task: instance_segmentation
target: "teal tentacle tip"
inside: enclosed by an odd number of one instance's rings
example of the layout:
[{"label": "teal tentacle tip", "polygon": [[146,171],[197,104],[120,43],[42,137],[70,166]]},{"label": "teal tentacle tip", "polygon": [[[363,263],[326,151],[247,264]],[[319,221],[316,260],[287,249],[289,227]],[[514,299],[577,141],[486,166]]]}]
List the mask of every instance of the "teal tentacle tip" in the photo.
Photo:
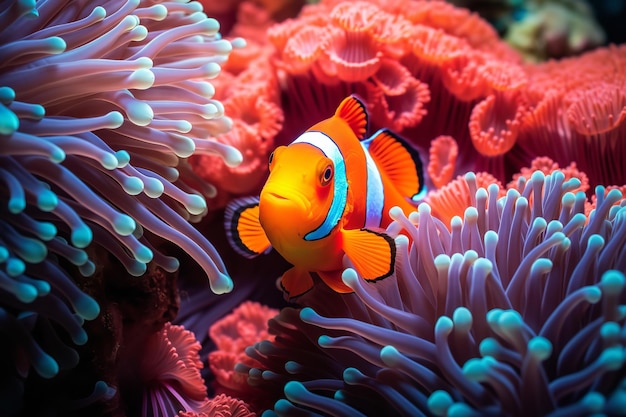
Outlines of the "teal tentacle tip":
[{"label": "teal tentacle tip", "polygon": [[9,211],[13,214],[18,214],[22,212],[26,207],[26,202],[25,198],[21,197],[11,197],[8,203],[8,207]]},{"label": "teal tentacle tip", "polygon": [[105,153],[102,157],[100,161],[101,165],[106,169],[109,170],[113,170],[117,168],[119,163],[119,162],[115,155],[110,153]]},{"label": "teal tentacle tip", "polygon": [[485,381],[488,377],[489,369],[489,363],[481,358],[471,358],[464,364],[462,369],[463,373],[468,379],[473,381],[480,382]]},{"label": "teal tentacle tip", "polygon": [[93,238],[93,233],[91,229],[87,225],[83,224],[83,225],[78,226],[72,230],[71,234],[71,238],[72,244],[78,248],[84,248],[88,246],[91,242]]},{"label": "teal tentacle tip", "polygon": [[19,119],[15,113],[5,106],[0,106],[0,134],[5,135],[11,135],[18,130],[20,124]]},{"label": "teal tentacle tip", "polygon": [[38,208],[45,212],[49,212],[53,210],[57,207],[58,203],[58,196],[54,192],[50,190],[45,189],[40,191],[37,197],[37,204]]},{"label": "teal tentacle tip", "polygon": [[12,277],[16,277],[23,274],[26,268],[25,263],[20,259],[13,257],[7,259],[5,268],[8,275]]},{"label": "teal tentacle tip", "polygon": [[212,291],[216,294],[222,294],[231,292],[233,288],[233,284],[232,280],[228,275],[218,271],[218,275],[212,280],[210,280],[210,286]]},{"label": "teal tentacle tip", "polygon": [[322,335],[318,337],[318,343],[320,347],[327,347],[331,346],[332,342],[333,339],[327,335]]},{"label": "teal tentacle tip", "polygon": [[452,406],[454,402],[452,398],[448,392],[441,390],[437,390],[432,393],[429,397],[427,401],[427,405],[429,409],[433,414],[437,416],[442,417],[446,416],[448,409]]},{"label": "teal tentacle tip", "polygon": [[354,384],[358,384],[359,382],[364,376],[358,369],[351,367],[344,369],[343,376],[343,378],[345,382],[352,385]]},{"label": "teal tentacle tip", "polygon": [[93,320],[98,316],[100,312],[100,308],[98,303],[91,297],[85,294],[83,294],[75,303],[74,307],[76,311],[83,319],[88,320]]},{"label": "teal tentacle tip", "polygon": [[603,274],[600,284],[603,291],[609,294],[617,295],[621,293],[622,290],[626,284],[626,279],[625,275],[621,272],[616,270],[609,270]]},{"label": "teal tentacle tip", "polygon": [[206,201],[202,196],[195,194],[191,194],[188,196],[188,200],[185,205],[186,208],[191,214],[196,215],[202,214],[207,208]]},{"label": "teal tentacle tip", "polygon": [[601,394],[597,392],[588,392],[583,398],[581,402],[584,405],[588,412],[593,413],[601,413],[604,409],[606,402],[605,397]]},{"label": "teal tentacle tip", "polygon": [[551,342],[547,339],[540,336],[538,336],[531,339],[528,343],[528,349],[530,354],[538,360],[542,361],[550,357],[553,347]]},{"label": "teal tentacle tip", "polygon": [[91,260],[87,260],[86,262],[80,265],[78,265],[79,271],[80,272],[82,276],[87,277],[92,276],[95,272],[95,268],[96,270],[95,264]]},{"label": "teal tentacle tip", "polygon": [[15,285],[15,295],[21,302],[25,303],[29,303],[35,300],[39,294],[36,287],[32,285],[23,283],[19,283]]},{"label": "teal tentacle tip", "polygon": [[124,168],[130,161],[130,155],[127,151],[123,150],[118,150],[120,151],[115,152],[116,160],[117,158],[118,162],[117,168]]},{"label": "teal tentacle tip", "polygon": [[45,241],[49,241],[55,237],[57,233],[57,228],[53,223],[47,222],[40,222],[38,225],[37,236],[38,234],[39,238]]},{"label": "teal tentacle tip", "polygon": [[613,347],[606,348],[601,354],[598,360],[602,364],[605,369],[610,371],[617,370],[621,368],[625,361],[625,352],[621,346],[611,346]]},{"label": "teal tentacle tip", "polygon": [[9,105],[11,103],[15,100],[15,91],[11,88],[7,86],[4,86],[0,87],[0,103],[5,105]]},{"label": "teal tentacle tip", "polygon": [[479,347],[479,351],[482,357],[489,356],[496,356],[497,353],[500,347],[500,345],[497,340],[491,337],[487,337],[480,342]]},{"label": "teal tentacle tip", "polygon": [[125,214],[120,214],[115,217],[112,224],[115,231],[122,236],[126,236],[131,235],[135,231],[136,225],[135,220],[131,217]]},{"label": "teal tentacle tip", "polygon": [[388,345],[381,348],[380,355],[381,359],[385,365],[392,367],[396,367],[399,363],[401,359],[401,354],[394,346]]},{"label": "teal tentacle tip", "polygon": [[139,177],[129,176],[124,179],[122,186],[125,192],[130,195],[137,195],[144,190],[144,183]]},{"label": "teal tentacle tip", "polygon": [[470,330],[473,322],[473,318],[470,310],[464,307],[459,307],[454,311],[452,319],[454,323],[455,330],[460,331],[466,333]]},{"label": "teal tentacle tip", "polygon": [[139,261],[145,263],[149,263],[153,258],[153,253],[151,249],[146,246],[142,245],[137,250],[135,254],[135,258]]},{"label": "teal tentacle tip", "polygon": [[300,317],[302,321],[308,322],[315,319],[317,315],[313,309],[309,307],[304,307],[300,312]]},{"label": "teal tentacle tip", "polygon": [[451,405],[447,412],[447,417],[473,417],[477,415],[476,411],[466,404],[457,402]]},{"label": "teal tentacle tip", "polygon": [[48,379],[52,378],[57,375],[59,371],[59,367],[57,362],[50,356],[44,352],[41,352],[38,356],[32,363],[34,368],[41,377]]},{"label": "teal tentacle tip", "polygon": [[435,331],[436,333],[440,333],[442,332],[447,335],[451,332],[454,326],[453,322],[449,317],[445,316],[441,316],[437,321],[435,325]]}]

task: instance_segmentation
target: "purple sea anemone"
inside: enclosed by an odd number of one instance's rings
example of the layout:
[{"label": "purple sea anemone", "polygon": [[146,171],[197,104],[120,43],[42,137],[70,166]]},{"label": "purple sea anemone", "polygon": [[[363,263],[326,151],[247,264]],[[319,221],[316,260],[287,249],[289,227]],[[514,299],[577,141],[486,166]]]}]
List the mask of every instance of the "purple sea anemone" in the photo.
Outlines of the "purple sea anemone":
[{"label": "purple sea anemone", "polygon": [[248,354],[263,365],[256,369],[240,364],[236,370],[245,373],[250,384],[266,392],[270,408],[263,416],[327,414],[338,416],[386,415],[486,416],[567,415],[623,415],[626,402],[626,307],[626,205],[620,191],[596,187],[597,208],[585,216],[586,197],[583,192],[571,193],[581,185],[577,177],[567,180],[559,170],[546,176],[538,170],[527,180],[520,176],[516,187],[508,190],[505,197],[498,198],[499,186],[478,187],[473,172],[464,177],[472,197],[463,219],[454,216],[449,227],[433,216],[426,203],[408,217],[392,208],[393,222],[388,229],[398,243],[397,271],[394,277],[374,283],[365,283],[352,268],[345,269],[343,280],[355,293],[337,295],[320,284],[301,299],[304,309],[286,308],[268,324],[276,340],[261,342],[247,349]]},{"label": "purple sea anemone", "polygon": [[[101,308],[89,294],[89,279],[99,266],[93,254],[109,252],[111,261],[121,263],[131,277],[143,275],[149,262],[171,273],[179,267],[178,260],[155,249],[161,241],[170,241],[191,256],[207,274],[214,293],[230,292],[233,284],[212,244],[188,222],[200,219],[206,211],[205,196],[213,196],[215,188],[209,185],[199,193],[184,182],[192,173],[185,159],[194,153],[218,154],[232,167],[242,160],[238,150],[210,139],[231,127],[220,102],[212,99],[214,90],[208,80],[216,76],[236,42],[220,39],[218,22],[202,13],[202,6],[197,2],[119,1],[0,1],[0,277],[0,331],[5,339],[3,351],[17,369],[16,381],[26,377],[31,366],[42,378],[53,378],[61,369],[75,366],[79,358],[65,340],[80,346],[88,340],[82,321],[95,319]],[[9,398],[6,403],[16,404],[15,398]]]}]

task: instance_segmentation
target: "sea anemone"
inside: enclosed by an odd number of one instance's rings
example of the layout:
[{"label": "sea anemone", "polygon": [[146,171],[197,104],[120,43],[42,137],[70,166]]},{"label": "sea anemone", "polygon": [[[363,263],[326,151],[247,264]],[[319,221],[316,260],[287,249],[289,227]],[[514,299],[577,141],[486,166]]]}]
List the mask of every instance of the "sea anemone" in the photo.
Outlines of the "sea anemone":
[{"label": "sea anemone", "polygon": [[281,110],[277,75],[269,62],[271,51],[267,46],[256,42],[247,42],[246,47],[231,54],[228,61],[223,67],[219,78],[214,82],[216,90],[215,98],[223,104],[225,112],[232,121],[232,127],[229,132],[219,136],[216,140],[223,144],[235,147],[242,153],[243,159],[239,166],[234,167],[219,163],[219,155],[194,155],[189,160],[195,173],[204,181],[216,185],[217,195],[211,197],[208,201],[209,210],[216,210],[224,207],[233,197],[258,194],[268,171],[267,159],[271,151],[275,148],[274,139],[282,127],[284,118]]},{"label": "sea anemone", "polygon": [[291,415],[312,411],[339,416],[386,415],[492,416],[622,414],[626,393],[624,386],[626,313],[623,306],[626,299],[626,205],[620,191],[596,187],[597,208],[585,216],[586,194],[572,191],[580,188],[580,181],[557,170],[548,175],[536,170],[527,181],[523,176],[502,198],[500,186],[478,187],[473,172],[463,177],[472,193],[463,217],[453,217],[449,226],[434,216],[425,202],[407,218],[400,210],[390,210],[394,220],[387,232],[397,236],[397,270],[394,276],[376,283],[365,283],[348,264],[342,279],[355,293],[337,295],[321,284],[300,299],[304,309],[286,308],[268,324],[276,340],[258,343],[246,352],[264,366],[259,367],[237,366],[253,386],[260,387],[275,400],[273,410],[265,415]]},{"label": "sea anemone", "polygon": [[20,378],[25,378],[31,366],[41,377],[50,378],[79,362],[75,351],[65,345],[66,338],[78,346],[88,341],[82,321],[95,319],[101,309],[96,301],[81,290],[90,287],[88,278],[102,265],[95,262],[94,253],[110,253],[112,262],[121,262],[130,277],[144,274],[149,263],[170,272],[179,268],[178,260],[156,249],[162,238],[180,247],[204,268],[214,293],[230,292],[233,284],[212,244],[189,223],[206,213],[206,200],[184,182],[189,169],[183,160],[195,152],[221,155],[226,164],[236,166],[242,159],[236,148],[218,143],[210,138],[228,130],[231,125],[208,80],[216,76],[232,48],[231,42],[221,39],[217,20],[206,18],[197,2],[103,1],[99,2],[23,1],[2,1],[0,40],[0,142],[0,193],[2,201],[0,227],[0,303],[1,331],[9,337],[6,348]]}]

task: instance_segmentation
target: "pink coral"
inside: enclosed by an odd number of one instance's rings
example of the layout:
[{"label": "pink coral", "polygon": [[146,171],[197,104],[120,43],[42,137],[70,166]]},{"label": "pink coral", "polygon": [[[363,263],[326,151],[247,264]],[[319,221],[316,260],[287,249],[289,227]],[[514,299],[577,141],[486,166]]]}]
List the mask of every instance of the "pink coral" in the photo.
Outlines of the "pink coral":
[{"label": "pink coral", "polygon": [[525,69],[528,75],[528,86],[526,91],[529,107],[529,111],[519,132],[518,153],[529,160],[538,156],[548,156],[561,166],[566,166],[575,160],[579,169],[587,174],[591,188],[598,184],[626,184],[626,166],[622,163],[626,152],[626,81],[623,76],[626,71],[626,46],[610,46],[576,57],[534,65],[528,65]]},{"label": "pink coral", "polygon": [[428,194],[425,200],[431,207],[433,215],[443,222],[448,228],[454,228],[458,222],[453,220],[456,216],[459,220],[464,217],[465,209],[470,205],[478,187],[487,189],[491,184],[498,185],[498,197],[504,197],[505,191],[497,179],[487,172],[480,173],[469,173],[464,176],[459,176],[441,188]]},{"label": "pink coral", "polygon": [[216,378],[218,384],[225,388],[236,391],[249,391],[246,381],[241,375],[234,372],[235,365],[240,362],[253,366],[250,359],[244,352],[247,347],[264,340],[273,341],[273,337],[268,332],[268,320],[278,314],[278,310],[267,307],[255,302],[247,301],[236,308],[232,313],[213,324],[209,330],[210,335],[218,349],[209,354],[209,365]]},{"label": "pink coral", "polygon": [[373,127],[390,127],[424,150],[428,148],[430,141],[441,135],[453,136],[459,147],[458,157],[453,176],[478,167],[489,168],[498,179],[505,179],[504,157],[516,143],[527,109],[522,91],[528,83],[519,56],[502,42],[490,26],[476,15],[443,2],[414,0],[406,2],[371,1],[347,2],[326,0],[314,5],[305,6],[298,18],[288,20],[269,29],[268,38],[277,50],[275,63],[279,71],[279,80],[284,92],[285,126],[276,142],[287,141],[308,125],[328,116],[342,98],[351,93],[356,93],[363,97],[372,115]]},{"label": "pink coral", "polygon": [[559,167],[559,164],[547,157],[536,157],[531,163],[530,167],[526,167],[522,168],[519,174],[515,174],[512,181],[507,186],[507,188],[515,188],[519,181],[520,177],[524,177],[526,181],[530,180],[532,173],[539,170],[546,175],[550,174],[559,169],[564,175],[566,180],[573,178],[577,178],[580,182],[580,186],[571,192],[586,192],[589,188],[589,180],[586,174],[578,170],[576,162],[572,162],[569,166],[563,168]]},{"label": "pink coral", "polygon": [[145,349],[146,355],[140,359],[139,368],[139,374],[143,384],[143,396],[142,415],[159,416],[168,417],[181,411],[205,412],[208,407],[208,399],[204,382],[200,374],[200,370],[203,366],[198,353],[201,346],[192,333],[179,326],[166,323],[163,329],[148,338]]},{"label": "pink coral", "polygon": [[253,417],[257,415],[249,410],[248,405],[244,402],[235,398],[230,397],[224,394],[220,394],[210,400],[207,404],[206,411],[200,412],[182,411],[178,413],[177,417]]},{"label": "pink coral", "polygon": [[440,188],[449,183],[452,179],[458,153],[458,146],[453,137],[443,135],[436,138],[431,142],[429,152],[429,163],[427,169],[429,177],[435,187]]}]

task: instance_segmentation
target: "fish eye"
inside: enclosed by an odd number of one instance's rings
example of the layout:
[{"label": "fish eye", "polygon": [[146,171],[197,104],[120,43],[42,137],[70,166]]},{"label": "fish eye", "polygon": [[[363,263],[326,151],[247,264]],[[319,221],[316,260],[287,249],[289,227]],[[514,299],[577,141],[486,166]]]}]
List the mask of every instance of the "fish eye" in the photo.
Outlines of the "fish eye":
[{"label": "fish eye", "polygon": [[273,161],[274,157],[274,152],[273,150],[269,156],[268,160],[268,164],[271,165]]},{"label": "fish eye", "polygon": [[321,184],[325,186],[325,185],[329,184],[333,177],[333,169],[331,165],[327,165],[324,170],[323,170],[320,178]]}]

